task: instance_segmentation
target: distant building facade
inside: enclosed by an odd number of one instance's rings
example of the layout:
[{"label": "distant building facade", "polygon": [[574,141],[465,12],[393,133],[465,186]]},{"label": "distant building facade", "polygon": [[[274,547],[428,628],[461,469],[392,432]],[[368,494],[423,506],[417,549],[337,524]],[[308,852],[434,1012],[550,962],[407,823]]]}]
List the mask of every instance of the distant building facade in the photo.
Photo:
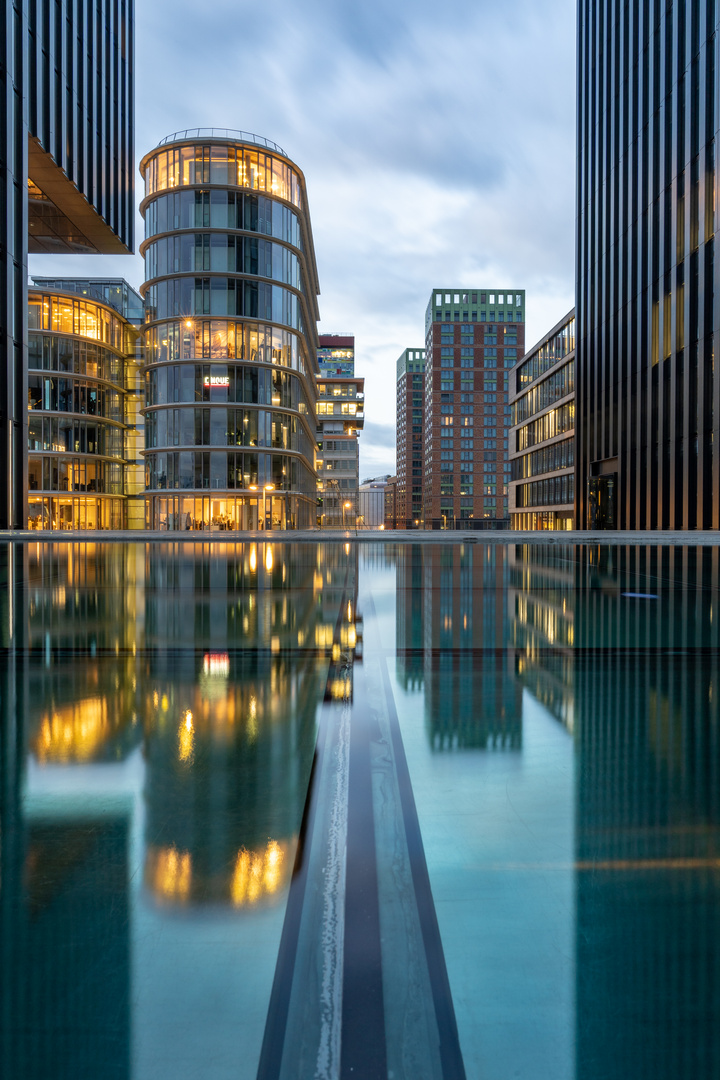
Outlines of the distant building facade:
[{"label": "distant building facade", "polygon": [[364,425],[364,378],[355,378],[355,338],[348,334],[323,334],[318,337],[318,388],[317,421],[318,524],[322,527],[343,527],[343,519],[354,521],[358,511],[359,471],[359,435]]},{"label": "distant building facade", "polygon": [[141,249],[145,259],[145,408],[146,522],[149,528],[173,530],[214,529],[290,529],[314,527],[316,519],[316,415],[318,283],[304,175],[277,145],[255,135],[223,129],[197,129],[172,134],[144,157],[140,166],[146,193],[141,205],[146,234]]},{"label": "distant building facade", "polygon": [[359,507],[358,526],[366,528],[376,528],[384,527],[385,519],[385,493],[390,476],[383,476],[372,479],[367,479],[360,485],[359,494]]},{"label": "distant building facade", "polygon": [[23,527],[26,521],[28,484],[27,357],[28,252],[127,253],[133,251],[134,201],[134,0],[118,5],[76,5],[63,0],[21,4],[8,1],[3,6],[4,31],[0,48],[4,97],[0,135],[0,282],[0,527]]},{"label": "distant building facade", "polygon": [[508,403],[508,374],[524,351],[525,317],[525,294],[523,290],[467,289],[434,289],[426,311],[426,332],[424,442],[424,528],[475,528],[508,526],[508,431],[510,424],[510,407]]},{"label": "distant building facade", "polygon": [[717,303],[718,259],[714,239],[718,224],[716,157],[718,137],[718,17],[716,5],[670,1],[660,7],[634,4],[611,14],[594,0],[582,0],[578,7],[578,115],[576,283],[577,327],[577,439],[576,494],[578,528],[661,529],[720,528],[720,383],[716,369],[720,309]]},{"label": "distant building facade", "polygon": [[509,510],[512,529],[527,530],[543,529],[554,530],[572,529],[574,521],[575,435],[575,314],[573,309],[533,348],[528,352],[510,373],[509,394],[512,427],[509,432],[510,463]]},{"label": "distant building facade", "polygon": [[396,404],[396,459],[397,481],[396,510],[397,528],[419,527],[423,519],[423,434],[425,399],[425,348],[405,349],[397,361]]}]

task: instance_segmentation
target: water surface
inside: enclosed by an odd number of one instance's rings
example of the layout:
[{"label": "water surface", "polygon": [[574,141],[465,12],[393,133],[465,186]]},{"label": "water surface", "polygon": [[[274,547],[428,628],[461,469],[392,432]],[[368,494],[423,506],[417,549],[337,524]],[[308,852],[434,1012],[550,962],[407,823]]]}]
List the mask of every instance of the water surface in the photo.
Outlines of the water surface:
[{"label": "water surface", "polygon": [[2,1076],[29,1078],[408,1078],[713,1078],[720,1074],[720,726],[718,714],[718,549],[492,545],[469,542],[452,545],[93,543],[4,545],[0,550],[2,793],[1,816]]}]

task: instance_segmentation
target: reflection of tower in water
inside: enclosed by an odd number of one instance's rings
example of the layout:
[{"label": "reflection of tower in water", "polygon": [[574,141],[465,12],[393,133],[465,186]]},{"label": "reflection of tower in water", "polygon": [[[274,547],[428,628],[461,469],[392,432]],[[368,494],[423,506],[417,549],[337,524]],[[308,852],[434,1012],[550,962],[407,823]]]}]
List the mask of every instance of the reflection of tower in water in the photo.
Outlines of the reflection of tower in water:
[{"label": "reflection of tower in water", "polygon": [[[146,621],[149,651],[144,681],[147,761],[146,885],[162,903],[217,902],[243,907],[270,901],[289,881],[314,752],[316,708],[326,694],[328,663],[335,664],[335,649],[350,647],[355,631],[356,547],[333,545],[223,545],[219,554],[194,546],[149,549]],[[167,628],[178,626],[179,648],[169,647]]]},{"label": "reflection of tower in water", "polygon": [[578,574],[575,677],[577,788],[576,806],[577,894],[576,1074],[579,1080],[634,1077],[661,1080],[689,1076],[702,1080],[720,1075],[720,903],[720,718],[718,711],[720,672],[716,611],[718,600],[718,549],[703,548],[623,548],[611,550],[578,549]]},{"label": "reflection of tower in water", "polygon": [[425,718],[430,744],[436,752],[458,749],[520,749],[522,741],[521,698],[510,661],[509,630],[504,594],[507,587],[507,560],[503,546],[468,543],[458,545],[415,546],[399,549],[397,579],[398,626],[404,620],[404,630],[398,629],[397,653],[398,674],[409,685],[424,679]]}]

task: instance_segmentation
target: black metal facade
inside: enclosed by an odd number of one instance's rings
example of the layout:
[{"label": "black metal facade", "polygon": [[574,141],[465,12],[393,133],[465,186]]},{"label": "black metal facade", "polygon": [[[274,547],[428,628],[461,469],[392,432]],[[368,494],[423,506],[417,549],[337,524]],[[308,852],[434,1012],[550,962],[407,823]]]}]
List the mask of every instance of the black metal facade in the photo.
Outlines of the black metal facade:
[{"label": "black metal facade", "polygon": [[717,131],[717,12],[714,0],[578,0],[577,345],[577,406],[576,527],[647,529],[720,527],[720,380],[714,377],[714,347],[720,323],[714,289],[716,258],[714,240],[717,218],[715,151]]},{"label": "black metal facade", "polygon": [[2,0],[3,30],[0,48],[0,78],[3,90],[3,109],[0,115],[0,454],[0,527],[24,527],[27,511],[27,251],[129,253],[134,243],[134,105],[133,94],[134,0]]}]

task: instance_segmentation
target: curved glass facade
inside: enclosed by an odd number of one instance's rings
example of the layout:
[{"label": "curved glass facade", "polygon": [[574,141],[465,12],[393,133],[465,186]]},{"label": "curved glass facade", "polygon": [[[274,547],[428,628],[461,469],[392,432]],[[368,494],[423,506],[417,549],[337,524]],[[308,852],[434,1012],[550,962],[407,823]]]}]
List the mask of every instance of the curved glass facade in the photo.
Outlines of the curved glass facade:
[{"label": "curved glass facade", "polygon": [[101,303],[65,295],[29,290],[28,385],[28,521],[30,530],[121,529],[129,524],[126,503],[128,460],[127,388],[138,365],[139,331],[111,308]]},{"label": "curved glass facade", "polygon": [[309,528],[315,523],[315,378],[317,371],[317,274],[302,174],[281,154],[228,138],[224,141],[185,141],[156,148],[140,163],[147,190],[141,207],[147,234],[141,249],[145,259],[146,435],[146,522],[149,528],[174,530],[205,529]]}]

